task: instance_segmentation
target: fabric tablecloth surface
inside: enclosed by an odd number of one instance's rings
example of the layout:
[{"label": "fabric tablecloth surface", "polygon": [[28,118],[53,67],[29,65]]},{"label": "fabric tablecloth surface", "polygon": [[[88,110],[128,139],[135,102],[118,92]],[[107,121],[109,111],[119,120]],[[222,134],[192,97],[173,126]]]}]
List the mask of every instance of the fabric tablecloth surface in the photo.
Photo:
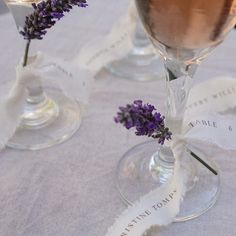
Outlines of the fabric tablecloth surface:
[{"label": "fabric tablecloth surface", "polygon": [[[136,144],[146,139],[136,137],[119,126],[114,124],[113,118],[118,106],[132,101],[138,98],[156,105],[160,111],[165,112],[165,83],[163,79],[145,83],[130,81],[114,77],[103,69],[96,77],[86,115],[79,130],[71,139],[64,143],[45,150],[35,151],[20,151],[7,148],[0,153],[0,236],[104,236],[108,228],[114,223],[115,219],[126,207],[119,197],[114,181],[116,166],[123,153]],[[74,58],[85,43],[95,37],[108,33],[112,26],[127,9],[129,1],[121,0],[102,0],[100,1],[91,1],[88,9],[75,9],[62,20],[48,33],[43,41],[36,41],[32,43],[32,52],[39,50],[48,54],[68,60]],[[205,214],[198,218],[184,223],[175,223],[163,228],[154,235],[167,236],[236,236],[236,170],[236,153],[223,151],[216,148],[209,147],[208,151],[220,167],[222,180],[221,194],[215,206]],[[23,55],[25,43],[16,31],[13,19],[10,14],[0,15],[0,81],[13,79],[15,75],[15,66]],[[202,63],[195,77],[195,83],[214,77],[224,75],[236,78],[236,32],[231,32],[225,42],[220,46]]]}]

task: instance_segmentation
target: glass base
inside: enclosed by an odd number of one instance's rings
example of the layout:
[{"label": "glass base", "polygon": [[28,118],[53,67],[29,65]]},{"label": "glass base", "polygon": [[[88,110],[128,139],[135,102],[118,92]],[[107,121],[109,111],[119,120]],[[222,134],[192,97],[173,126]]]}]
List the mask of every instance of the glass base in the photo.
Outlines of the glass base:
[{"label": "glass base", "polygon": [[17,149],[37,150],[47,148],[63,142],[70,138],[78,129],[81,123],[81,111],[79,105],[76,101],[72,100],[66,96],[59,90],[51,88],[45,88],[43,93],[47,94],[47,99],[45,99],[45,104],[42,104],[34,113],[30,111],[30,107],[28,104],[28,110],[26,110],[24,115],[20,126],[13,137],[9,141],[7,145],[9,147]]},{"label": "glass base", "polygon": [[154,54],[153,49],[152,47],[148,47],[144,49],[133,49],[133,50],[130,54],[123,58],[119,60],[109,63],[106,67],[112,74],[118,77],[126,79],[140,81],[144,81],[155,80],[165,78],[163,66],[163,64],[161,60],[158,56]]},{"label": "glass base", "polygon": [[[116,185],[122,199],[126,204],[131,205],[137,200],[154,189],[160,186],[172,175],[173,167],[171,163],[164,165],[162,160],[157,160],[156,157],[160,149],[160,145],[158,145],[157,141],[151,141],[137,145],[124,154],[118,165],[116,172]],[[193,158],[194,171],[196,175],[194,179],[193,183],[186,194],[179,213],[174,222],[183,222],[197,217],[201,215],[211,208],[215,203],[219,194],[220,184],[220,180],[219,175],[215,175]],[[210,165],[217,170],[218,170],[214,162],[207,160]],[[154,165],[154,158],[156,163]]]}]

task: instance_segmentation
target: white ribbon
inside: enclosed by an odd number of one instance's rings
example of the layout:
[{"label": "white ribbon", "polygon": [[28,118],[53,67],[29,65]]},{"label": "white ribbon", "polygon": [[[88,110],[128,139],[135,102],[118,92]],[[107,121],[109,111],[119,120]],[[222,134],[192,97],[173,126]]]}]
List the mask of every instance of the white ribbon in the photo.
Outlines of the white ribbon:
[{"label": "white ribbon", "polygon": [[22,62],[16,67],[16,79],[9,91],[3,86],[0,88],[2,89],[0,103],[0,122],[1,126],[0,139],[0,149],[4,148],[8,141],[14,134],[21,122],[21,118],[28,93],[26,89],[34,84],[39,85],[56,87],[69,97],[76,100],[82,105],[86,105],[88,101],[92,79],[92,76],[90,72],[73,64],[51,57],[44,55],[39,52],[35,57],[31,58],[29,64],[25,67],[22,66]]},{"label": "white ribbon", "polygon": [[185,184],[186,178],[184,169],[181,166],[180,157],[182,157],[185,143],[181,139],[177,139],[171,142],[171,147],[173,151],[174,155],[176,159],[175,164],[174,173],[169,182],[156,189],[144,196],[139,200],[125,210],[119,217],[113,226],[107,232],[106,236],[140,236],[150,228],[150,227],[158,225],[159,226],[166,225],[172,222],[173,218],[179,213],[180,203],[183,198],[185,194],[186,189]]},{"label": "white ribbon", "polygon": [[110,62],[122,58],[128,54],[132,50],[133,46],[133,40],[138,21],[137,13],[134,1],[131,1],[130,5],[127,12],[114,24],[109,34],[105,36],[97,37],[82,48],[79,54],[75,59],[75,63],[91,71],[95,75],[102,67],[106,65]]},{"label": "white ribbon", "polygon": [[0,149],[4,148],[9,139],[13,136],[16,130],[20,123],[20,117],[22,113],[26,98],[27,94],[25,88],[29,82],[30,81],[35,78],[33,77],[35,76],[28,76],[29,72],[29,69],[22,70],[22,68],[18,66],[16,70],[17,78],[7,97],[3,98],[0,103],[0,122],[1,126],[0,139]]},{"label": "white ribbon", "polygon": [[[222,77],[213,79],[202,83],[191,90],[190,94],[190,98],[187,106],[188,110],[185,117],[185,128],[186,134],[182,137],[175,137],[169,144],[173,152],[175,160],[175,166],[173,175],[169,181],[160,187],[144,196],[129,207],[120,215],[112,227],[108,231],[106,236],[140,236],[154,226],[161,226],[166,225],[172,222],[179,212],[181,202],[186,192],[186,182],[188,178],[185,168],[181,165],[181,160],[186,155],[183,152],[185,146],[201,147],[204,142],[208,145],[216,145],[225,150],[236,150],[236,125],[234,108],[236,99],[236,79]],[[208,110],[212,111],[215,107],[214,115],[206,115]],[[231,111],[231,115],[221,115],[215,113],[227,113]],[[205,99],[205,103],[201,101]]]}]

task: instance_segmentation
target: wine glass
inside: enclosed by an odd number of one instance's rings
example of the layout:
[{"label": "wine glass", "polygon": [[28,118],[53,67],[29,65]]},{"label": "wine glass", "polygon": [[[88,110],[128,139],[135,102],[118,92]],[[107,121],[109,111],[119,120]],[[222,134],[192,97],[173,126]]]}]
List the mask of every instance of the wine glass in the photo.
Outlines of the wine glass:
[{"label": "wine glass", "polygon": [[[154,46],[161,55],[163,59],[166,71],[167,89],[167,105],[166,124],[174,134],[181,134],[183,127],[183,116],[193,76],[200,62],[219,44],[220,44],[228,33],[234,26],[236,22],[235,8],[236,0],[197,0],[193,1],[185,0],[135,0],[141,20]],[[172,151],[167,147],[157,145],[157,141],[152,141],[137,145],[124,154],[118,165],[116,176],[116,184],[122,198],[126,203],[131,204],[142,196],[169,180],[173,173],[174,161]],[[189,220],[199,216],[212,207],[216,201],[219,193],[220,183],[219,175],[214,175],[207,169],[197,162],[190,154],[189,150],[185,149],[184,156],[181,160],[188,174],[187,188],[187,192],[179,213],[175,220],[177,222]],[[218,171],[217,167],[213,161],[204,156],[202,150],[190,150],[203,156],[207,163]]]},{"label": "wine glass", "polygon": [[131,80],[144,81],[152,80],[164,78],[163,64],[158,54],[154,53],[156,52],[147,36],[140,21],[138,21],[136,29],[133,40],[133,46],[132,50],[128,54],[128,55],[121,59],[114,61],[110,62],[106,67],[113,75],[123,78]]},{"label": "wine glass", "polygon": [[[32,84],[27,87],[28,95],[21,117],[21,122],[19,127],[13,137],[8,142],[7,146],[14,148],[36,150],[46,148],[62,142],[69,138],[77,131],[80,126],[81,120],[81,109],[76,101],[63,94],[63,92],[59,89],[48,86],[43,87],[41,81],[36,82],[32,80]],[[33,12],[32,3],[39,3],[41,0],[5,0],[5,1],[14,18],[18,30],[23,28],[25,21],[25,17]],[[35,63],[34,58],[36,57],[29,57],[28,64]]]}]

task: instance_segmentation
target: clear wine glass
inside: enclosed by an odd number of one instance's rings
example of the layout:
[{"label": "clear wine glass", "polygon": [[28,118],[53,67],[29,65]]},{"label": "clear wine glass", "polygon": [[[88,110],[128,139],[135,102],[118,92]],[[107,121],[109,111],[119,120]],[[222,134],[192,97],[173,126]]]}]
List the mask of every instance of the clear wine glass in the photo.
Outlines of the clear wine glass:
[{"label": "clear wine glass", "polygon": [[[213,49],[220,43],[234,26],[236,22],[235,8],[236,4],[236,0],[197,0],[193,1],[185,0],[135,0],[141,20],[153,44],[162,57],[165,65],[167,86],[167,105],[166,124],[174,134],[180,134],[182,130],[183,116],[193,76],[199,64],[209,53]],[[158,146],[156,141],[151,141],[135,146],[123,156],[119,163],[116,174],[116,184],[122,198],[126,203],[131,204],[145,194],[166,182],[172,176],[174,165],[174,160],[172,152],[169,148]],[[175,220],[177,222],[189,220],[199,216],[212,207],[216,201],[219,193],[220,183],[219,175],[214,175],[192,157],[187,149],[184,158],[181,159],[188,173],[187,192],[179,214]],[[218,170],[214,162],[203,155],[202,150],[192,150],[193,152],[200,153],[212,167]]]},{"label": "clear wine glass", "polygon": [[109,63],[106,67],[110,72],[116,76],[130,80],[145,81],[160,79],[165,77],[164,74],[163,64],[161,60],[159,55],[155,53],[155,50],[149,40],[145,33],[142,25],[140,20],[137,25],[133,41],[133,47],[129,54],[123,58]]},{"label": "clear wine glass", "polygon": [[[48,86],[44,88],[40,82],[34,83],[27,88],[28,92],[28,97],[27,97],[23,113],[21,117],[21,124],[14,135],[7,144],[10,147],[20,149],[26,149],[35,150],[49,147],[62,142],[69,138],[77,131],[80,126],[81,120],[81,113],[80,108],[77,102],[64,95],[61,90]],[[6,3],[14,18],[18,30],[24,27],[25,17],[33,11],[32,4],[40,2],[40,0],[5,0]],[[34,57],[28,60],[30,62]]]}]

